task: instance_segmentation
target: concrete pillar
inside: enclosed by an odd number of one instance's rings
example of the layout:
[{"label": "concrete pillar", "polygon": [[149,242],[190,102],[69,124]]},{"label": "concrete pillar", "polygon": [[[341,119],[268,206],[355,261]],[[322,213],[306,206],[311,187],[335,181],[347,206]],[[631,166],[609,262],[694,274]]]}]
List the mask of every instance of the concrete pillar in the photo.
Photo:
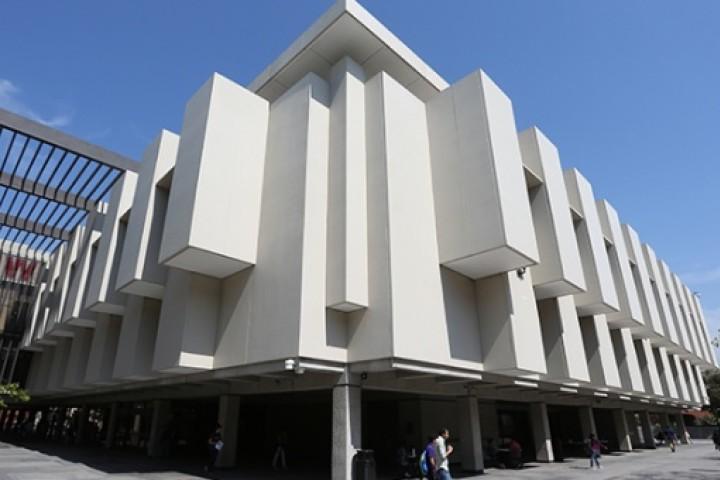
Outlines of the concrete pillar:
[{"label": "concrete pillar", "polygon": [[462,470],[473,472],[482,472],[484,468],[480,417],[477,398],[473,396],[465,396],[457,398],[456,402],[458,417],[459,437],[461,441],[461,454]]},{"label": "concrete pillar", "polygon": [[108,417],[104,444],[105,448],[111,448],[113,445],[116,431],[117,427],[118,407],[118,402],[113,402],[110,407]]},{"label": "concrete pillar", "polygon": [[351,378],[349,373],[345,373],[333,388],[332,423],[332,463],[331,476],[332,480],[350,480],[352,476],[352,458],[356,450],[361,448],[361,390],[359,385]]},{"label": "concrete pillar", "polygon": [[530,413],[536,453],[536,460],[540,462],[554,462],[554,457],[550,427],[546,403],[532,403],[530,406]]},{"label": "concrete pillar", "polygon": [[639,412],[640,421],[643,435],[644,443],[645,448],[655,449],[656,447],[653,432],[653,426],[651,420],[649,411],[644,410]]},{"label": "concrete pillar", "polygon": [[588,406],[579,406],[578,409],[583,438],[585,439],[588,438],[591,433],[597,437],[597,431],[595,423],[593,411],[592,407]]},{"label": "concrete pillar", "polygon": [[78,415],[76,435],[75,436],[74,442],[79,445],[85,442],[86,438],[87,427],[89,415],[89,406],[85,405],[79,408],[77,415]]},{"label": "concrete pillar", "polygon": [[237,449],[240,397],[236,396],[222,395],[219,400],[218,422],[222,427],[222,439],[224,446],[219,453],[216,464],[219,467],[235,467],[237,459]]},{"label": "concrete pillar", "polygon": [[632,445],[625,412],[623,409],[613,409],[612,412],[619,448],[622,451],[632,451]]},{"label": "concrete pillar", "polygon": [[152,419],[147,449],[149,457],[158,457],[168,454],[167,450],[166,439],[163,434],[168,425],[171,420],[172,414],[172,403],[168,400],[154,400],[153,405]]},{"label": "concrete pillar", "polygon": [[689,444],[686,438],[686,434],[687,430],[682,412],[681,413],[676,414],[677,424],[677,428],[676,432],[679,439],[682,444]]}]

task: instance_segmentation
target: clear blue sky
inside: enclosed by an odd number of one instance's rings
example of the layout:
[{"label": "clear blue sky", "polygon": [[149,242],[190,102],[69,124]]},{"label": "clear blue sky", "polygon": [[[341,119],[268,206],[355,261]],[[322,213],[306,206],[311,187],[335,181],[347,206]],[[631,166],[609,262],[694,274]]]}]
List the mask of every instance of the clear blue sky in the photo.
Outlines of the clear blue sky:
[{"label": "clear blue sky", "polygon": [[[713,0],[685,2],[622,0],[596,2],[569,0],[539,1],[485,0],[441,1],[367,0],[362,3],[451,84],[478,67],[488,72],[513,100],[519,131],[535,123],[558,145],[565,167],[578,167],[593,183],[597,198],[608,198],[621,215],[694,290],[698,290],[715,330],[720,326],[720,38],[720,2]],[[137,159],[160,128],[179,130],[186,100],[215,70],[246,85],[330,5],[333,0],[193,1],[171,0],[98,2],[94,1],[27,1],[5,2],[0,31],[0,104]]]}]

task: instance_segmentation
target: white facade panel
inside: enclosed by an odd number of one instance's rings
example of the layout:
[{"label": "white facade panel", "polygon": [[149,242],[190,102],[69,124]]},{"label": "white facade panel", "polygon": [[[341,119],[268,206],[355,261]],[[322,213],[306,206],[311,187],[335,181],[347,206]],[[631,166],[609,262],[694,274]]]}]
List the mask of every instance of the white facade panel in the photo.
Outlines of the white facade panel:
[{"label": "white facade panel", "polygon": [[558,152],[556,148],[539,129],[534,127],[519,133],[519,140],[523,164],[539,177],[542,183],[530,189],[529,194],[535,233],[541,262],[532,268],[535,285],[535,294],[538,299],[557,297],[582,292],[585,288],[585,284],[578,247]]},{"label": "white facade panel", "polygon": [[256,264],[259,220],[268,123],[268,102],[260,97],[222,76],[215,73],[188,102],[183,123],[159,256],[159,262],[167,265],[219,278],[223,278]]},{"label": "white facade panel", "polygon": [[537,263],[538,253],[522,168],[522,163],[511,102],[483,71],[478,71],[471,74],[437,95],[427,103],[427,130],[429,134],[440,262],[445,266],[474,279],[512,270]]}]

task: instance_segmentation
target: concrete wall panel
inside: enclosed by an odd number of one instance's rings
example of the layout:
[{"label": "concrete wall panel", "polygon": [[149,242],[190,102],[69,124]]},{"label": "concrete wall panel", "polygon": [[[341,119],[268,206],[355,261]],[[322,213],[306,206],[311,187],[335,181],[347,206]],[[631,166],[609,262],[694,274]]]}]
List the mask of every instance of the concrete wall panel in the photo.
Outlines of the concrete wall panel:
[{"label": "concrete wall panel", "polygon": [[538,253],[523,173],[520,151],[511,102],[484,72],[478,70],[435,96],[427,105],[427,130],[430,136],[432,171],[440,261],[445,266],[471,278],[480,278],[534,264],[538,262]]},{"label": "concrete wall panel", "polygon": [[158,261],[166,265],[223,279],[256,263],[260,207],[268,123],[268,102],[264,99],[222,76],[214,74],[188,102],[185,113]]},{"label": "concrete wall panel", "polygon": [[523,164],[537,175],[543,182],[529,191],[534,226],[541,262],[533,267],[533,274],[536,298],[541,299],[579,293],[585,289],[585,283],[577,241],[571,215],[558,152],[556,148],[539,129],[534,127],[519,133],[519,141]]}]

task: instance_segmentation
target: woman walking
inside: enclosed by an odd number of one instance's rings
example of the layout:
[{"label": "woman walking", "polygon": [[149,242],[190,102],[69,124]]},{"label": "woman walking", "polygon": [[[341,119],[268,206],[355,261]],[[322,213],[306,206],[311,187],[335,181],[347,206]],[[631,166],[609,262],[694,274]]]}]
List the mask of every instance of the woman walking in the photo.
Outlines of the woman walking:
[{"label": "woman walking", "polygon": [[601,457],[601,452],[604,446],[596,437],[592,432],[587,441],[588,448],[590,452],[590,469],[600,469],[602,468],[599,462],[599,458]]}]

